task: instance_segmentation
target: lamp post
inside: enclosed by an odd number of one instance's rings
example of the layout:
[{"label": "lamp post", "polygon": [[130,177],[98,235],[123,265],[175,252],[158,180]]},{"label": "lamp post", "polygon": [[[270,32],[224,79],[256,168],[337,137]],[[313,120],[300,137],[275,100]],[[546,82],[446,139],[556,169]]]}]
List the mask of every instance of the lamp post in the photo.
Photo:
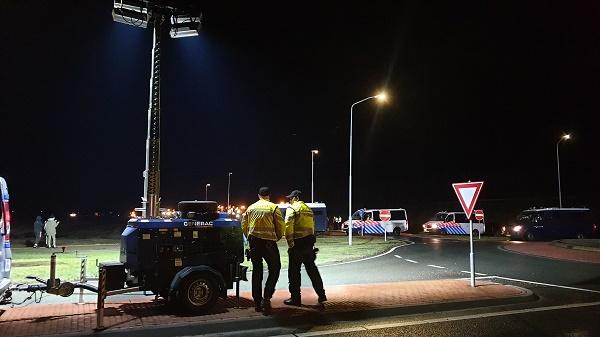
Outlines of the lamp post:
[{"label": "lamp post", "polygon": [[311,203],[314,203],[314,156],[320,152],[316,149],[311,151]]},{"label": "lamp post", "polygon": [[208,195],[208,187],[212,186],[209,184],[211,183],[207,183],[205,186],[205,201],[209,200],[208,199],[207,197]]},{"label": "lamp post", "polygon": [[230,184],[231,176],[232,172],[228,172],[228,181],[227,198],[227,209],[229,209],[230,203]]},{"label": "lamp post", "polygon": [[352,199],[352,140],[353,120],[352,118],[353,114],[353,110],[354,106],[358,104],[371,99],[376,98],[381,102],[383,102],[387,99],[387,95],[383,92],[376,95],[367,97],[352,104],[350,111],[350,125],[349,148],[349,193],[348,228],[348,243],[350,247],[352,244],[352,233],[353,229],[352,218],[352,205],[351,207]]},{"label": "lamp post", "polygon": [[558,186],[559,202],[559,207],[562,208],[562,201],[561,188],[560,169],[559,148],[559,144],[564,140],[568,140],[571,138],[570,134],[565,134],[560,138],[556,144],[556,148],[557,166]]}]

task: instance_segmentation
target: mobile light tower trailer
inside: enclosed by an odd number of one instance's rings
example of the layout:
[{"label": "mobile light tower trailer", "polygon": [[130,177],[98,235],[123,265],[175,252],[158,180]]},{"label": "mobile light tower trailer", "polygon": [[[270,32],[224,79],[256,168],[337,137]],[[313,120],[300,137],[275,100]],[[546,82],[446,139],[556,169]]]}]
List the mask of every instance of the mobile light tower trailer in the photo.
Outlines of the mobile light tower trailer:
[{"label": "mobile light tower trailer", "polygon": [[[179,201],[176,218],[162,218],[160,212],[160,62],[162,27],[168,27],[172,38],[198,36],[201,15],[194,1],[176,0],[114,0],[112,16],[115,21],[143,28],[152,27],[154,36],[153,43],[148,116],[148,135],[146,143],[146,165],[144,173],[144,195],[142,199],[143,217],[129,220],[121,236],[120,262],[100,263],[98,288],[85,284],[62,282],[54,277],[55,255],[51,261],[51,278],[47,281],[34,277],[41,285],[24,285],[13,289],[24,291],[44,291],[63,296],[70,296],[76,287],[98,292],[98,312],[103,312],[104,297],[114,294],[137,291],[149,291],[170,301],[176,301],[186,312],[203,312],[210,309],[220,296],[224,298],[229,290],[235,285],[239,297],[239,282],[246,279],[247,267],[241,266],[244,258],[244,244],[240,221],[228,218],[226,213],[219,213],[215,201]],[[98,314],[98,328],[102,328],[102,314]]]}]

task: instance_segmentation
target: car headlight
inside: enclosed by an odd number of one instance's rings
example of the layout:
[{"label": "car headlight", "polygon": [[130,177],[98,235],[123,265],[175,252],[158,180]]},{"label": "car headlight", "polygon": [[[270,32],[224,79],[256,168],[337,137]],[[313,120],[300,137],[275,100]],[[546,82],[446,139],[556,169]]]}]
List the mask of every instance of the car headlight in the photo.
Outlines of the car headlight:
[{"label": "car headlight", "polygon": [[431,227],[432,228],[436,229],[438,226],[437,224],[432,224]]},{"label": "car headlight", "polygon": [[516,225],[518,226],[515,226],[511,229],[515,232],[517,232],[521,231],[522,227],[521,225]]}]

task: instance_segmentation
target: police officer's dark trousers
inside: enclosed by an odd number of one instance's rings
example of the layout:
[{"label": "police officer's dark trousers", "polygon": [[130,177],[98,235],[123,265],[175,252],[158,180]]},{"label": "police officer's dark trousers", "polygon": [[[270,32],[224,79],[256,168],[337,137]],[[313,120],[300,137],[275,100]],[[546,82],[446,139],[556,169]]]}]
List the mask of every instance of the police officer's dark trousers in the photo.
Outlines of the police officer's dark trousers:
[{"label": "police officer's dark trousers", "polygon": [[271,299],[280,273],[281,265],[279,250],[275,241],[261,239],[250,235],[249,238],[251,259],[253,268],[252,275],[252,294],[254,302],[258,307],[263,299],[262,287],[263,275],[263,258],[266,262],[268,267],[268,276],[265,284],[264,293],[264,299]]},{"label": "police officer's dark trousers", "polygon": [[300,273],[302,264],[304,264],[307,273],[312,283],[314,289],[318,296],[325,296],[325,292],[323,286],[323,282],[319,272],[315,264],[316,254],[313,250],[316,238],[313,234],[306,237],[294,240],[294,246],[288,250],[289,258],[289,266],[288,270],[289,288],[292,300],[299,301],[301,296],[300,292],[301,282],[301,277]]}]

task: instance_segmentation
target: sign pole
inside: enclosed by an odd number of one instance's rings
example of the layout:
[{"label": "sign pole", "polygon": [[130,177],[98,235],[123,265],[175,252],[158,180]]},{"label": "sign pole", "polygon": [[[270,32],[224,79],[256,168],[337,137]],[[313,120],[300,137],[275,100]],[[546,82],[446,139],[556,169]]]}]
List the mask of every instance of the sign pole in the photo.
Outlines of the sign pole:
[{"label": "sign pole", "polygon": [[[481,189],[483,185],[483,182],[469,182],[465,183],[456,183],[452,184],[453,188],[466,215],[469,220],[470,254],[469,258],[470,262],[470,283],[471,287],[475,287],[474,257],[473,244],[473,224],[471,216],[479,195]],[[476,211],[475,214],[480,214],[483,216],[483,211]]]},{"label": "sign pole", "polygon": [[475,287],[474,266],[474,261],[473,240],[473,228],[472,219],[470,219],[469,227],[470,233],[470,281],[471,287]]}]

